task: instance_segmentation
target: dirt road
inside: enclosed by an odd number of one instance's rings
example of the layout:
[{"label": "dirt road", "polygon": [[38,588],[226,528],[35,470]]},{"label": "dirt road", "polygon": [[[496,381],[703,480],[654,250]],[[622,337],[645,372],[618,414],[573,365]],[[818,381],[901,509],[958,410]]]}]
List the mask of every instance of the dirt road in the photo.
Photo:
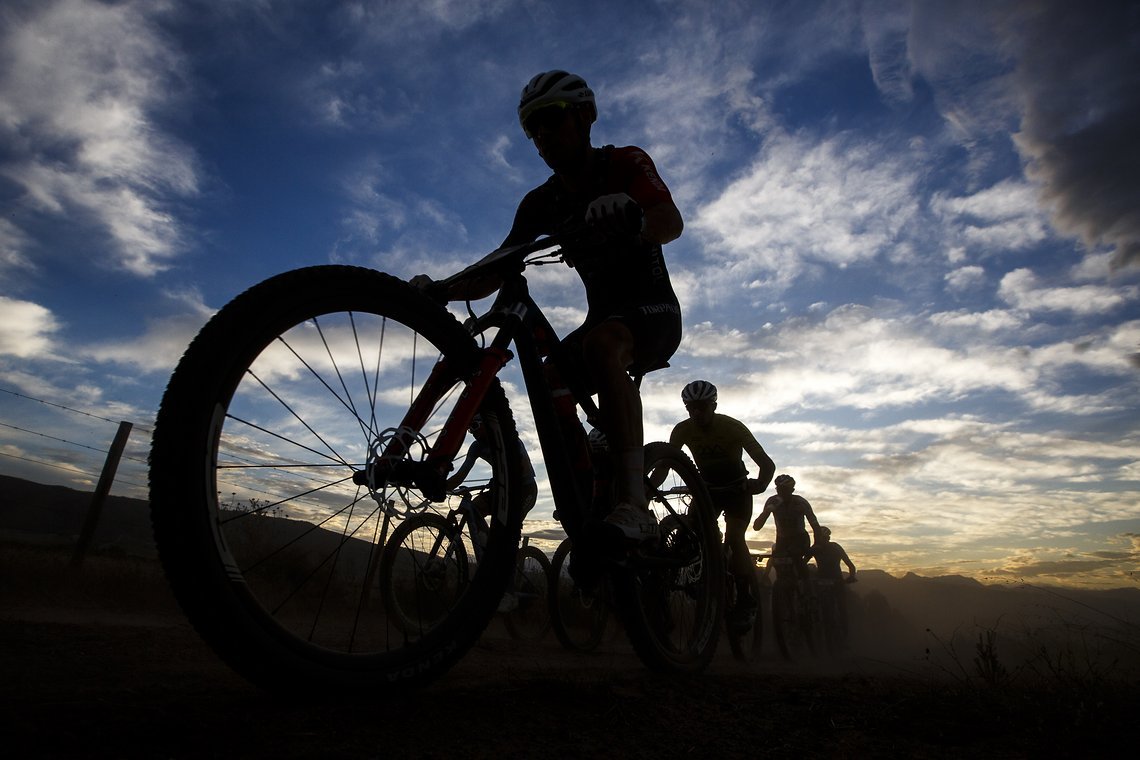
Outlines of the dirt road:
[{"label": "dirt road", "polygon": [[552,638],[536,644],[517,645],[494,626],[460,664],[432,686],[399,700],[345,702],[330,694],[286,702],[251,687],[215,658],[186,623],[160,580],[137,570],[89,572],[53,578],[41,567],[20,578],[12,574],[27,563],[5,562],[0,605],[0,743],[10,757],[441,757],[738,757],[762,755],[797,757],[1020,757],[1054,755],[1069,749],[1087,756],[1126,740],[1139,705],[1135,691],[1066,688],[982,689],[936,678],[916,663],[885,664],[855,657],[808,671],[782,662],[771,651],[755,665],[736,664],[725,645],[708,674],[688,680],[648,673],[618,637],[592,657],[564,652]]}]

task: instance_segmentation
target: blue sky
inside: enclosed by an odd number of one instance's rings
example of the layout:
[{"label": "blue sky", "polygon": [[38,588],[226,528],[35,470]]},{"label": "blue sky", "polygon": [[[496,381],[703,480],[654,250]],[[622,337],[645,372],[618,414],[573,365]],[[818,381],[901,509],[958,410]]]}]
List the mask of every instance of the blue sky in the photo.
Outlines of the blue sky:
[{"label": "blue sky", "polygon": [[[403,276],[450,274],[501,243],[520,197],[548,174],[513,116],[520,87],[537,71],[563,67],[585,76],[598,96],[594,143],[634,144],[649,150],[682,210],[687,231],[665,251],[685,313],[685,337],[671,368],[647,378],[644,389],[647,437],[664,438],[683,412],[677,393],[689,379],[706,378],[720,386],[720,411],[745,421],[861,567],[1091,586],[1134,586],[1140,566],[1140,147],[1140,7],[1124,2],[786,2],[455,0],[368,2],[95,2],[91,0],[12,0],[0,14],[0,473],[81,486],[97,479],[105,448],[120,418],[137,423],[115,493],[142,495],[147,429],[176,358],[208,316],[243,288],[284,269],[327,262],[364,264]],[[563,330],[584,314],[575,273],[546,266],[533,277],[534,291]],[[550,514],[544,499],[534,511],[536,530]]]}]

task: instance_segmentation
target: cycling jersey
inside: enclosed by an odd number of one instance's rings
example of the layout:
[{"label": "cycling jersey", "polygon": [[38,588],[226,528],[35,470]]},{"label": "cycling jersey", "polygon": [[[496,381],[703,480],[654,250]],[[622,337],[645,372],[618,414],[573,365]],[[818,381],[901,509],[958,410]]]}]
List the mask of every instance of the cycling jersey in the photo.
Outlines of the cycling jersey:
[{"label": "cycling jersey", "polygon": [[815,557],[818,570],[818,577],[826,579],[841,580],[843,576],[840,564],[844,561],[851,562],[842,546],[831,541],[825,544],[817,544],[811,547],[805,555],[805,559]]},{"label": "cycling jersey", "polygon": [[[752,514],[752,494],[743,489],[747,471],[741,455],[746,451],[756,463],[771,461],[751,432],[743,423],[729,416],[713,413],[707,426],[702,426],[692,419],[683,420],[675,426],[670,436],[670,443],[688,448],[703,478],[713,490],[711,495],[716,508],[728,517],[749,520]],[[715,491],[718,486],[729,486],[739,484],[741,488],[734,491]]]},{"label": "cycling jersey", "polygon": [[[649,156],[639,148],[632,146],[618,148],[611,145],[593,150],[600,160],[591,185],[580,192],[571,192],[558,175],[553,175],[543,184],[528,193],[519,205],[514,224],[504,246],[532,241],[543,235],[555,234],[582,225],[590,202],[603,195],[626,193],[644,209],[673,200]],[[598,317],[635,305],[643,315],[680,314],[679,305],[671,284],[660,245],[641,241],[633,244],[619,242],[566,252],[568,263],[577,270],[585,287],[589,311]]]},{"label": "cycling jersey", "polygon": [[785,498],[779,495],[771,496],[765,504],[764,511],[772,514],[776,528],[777,542],[783,538],[808,534],[804,523],[808,516],[814,514],[808,501],[797,494],[792,494]]},{"label": "cycling jersey", "polygon": [[728,485],[740,481],[747,476],[747,469],[741,456],[746,451],[754,461],[762,461],[768,457],[762,447],[744,424],[730,416],[714,413],[708,427],[699,426],[694,419],[683,420],[675,426],[670,436],[670,443],[688,448],[704,480],[712,487]]},{"label": "cycling jersey", "polygon": [[[585,322],[563,340],[563,350],[572,362],[562,368],[571,386],[591,394],[596,392],[580,365],[584,336],[603,321],[618,320],[627,326],[634,338],[634,363],[631,372],[642,372],[664,366],[680,344],[681,311],[668,274],[661,245],[638,239],[563,251],[568,264],[577,270],[585,288],[588,310]],[[645,210],[673,199],[650,158],[641,148],[608,146],[593,149],[598,164],[588,187],[572,192],[556,173],[521,200],[511,231],[502,246],[524,244],[540,237],[574,229],[583,223],[589,203],[603,195],[626,193]]]}]

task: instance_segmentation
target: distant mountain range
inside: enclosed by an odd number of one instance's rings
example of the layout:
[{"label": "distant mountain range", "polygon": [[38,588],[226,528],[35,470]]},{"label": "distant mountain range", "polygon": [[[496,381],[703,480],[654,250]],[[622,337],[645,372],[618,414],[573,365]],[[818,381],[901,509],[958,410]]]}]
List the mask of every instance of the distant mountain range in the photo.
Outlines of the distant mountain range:
[{"label": "distant mountain range", "polygon": [[[859,582],[850,588],[856,600],[851,612],[868,628],[877,632],[884,647],[901,636],[910,644],[928,629],[944,640],[956,634],[974,638],[978,630],[993,628],[1020,632],[1025,636],[1062,634],[1080,636],[1082,630],[1109,630],[1140,654],[1140,588],[1094,591],[1039,586],[1018,582],[989,585],[961,576],[926,578],[910,573],[900,578],[878,570],[859,570]],[[73,547],[92,503],[92,494],[60,486],[50,486],[0,475],[0,542]],[[111,548],[141,557],[155,557],[147,501],[110,495],[104,504],[92,545],[92,550]]]}]

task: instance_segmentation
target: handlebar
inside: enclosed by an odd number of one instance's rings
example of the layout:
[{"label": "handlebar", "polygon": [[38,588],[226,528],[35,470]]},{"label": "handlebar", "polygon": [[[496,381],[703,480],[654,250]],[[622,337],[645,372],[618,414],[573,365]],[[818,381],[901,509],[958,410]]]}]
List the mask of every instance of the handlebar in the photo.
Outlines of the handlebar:
[{"label": "handlebar", "polygon": [[544,237],[528,243],[500,248],[488,254],[481,259],[435,284],[445,290],[466,281],[521,272],[525,266],[527,256],[540,252],[584,241],[589,235],[589,229],[583,226],[573,230]]}]

